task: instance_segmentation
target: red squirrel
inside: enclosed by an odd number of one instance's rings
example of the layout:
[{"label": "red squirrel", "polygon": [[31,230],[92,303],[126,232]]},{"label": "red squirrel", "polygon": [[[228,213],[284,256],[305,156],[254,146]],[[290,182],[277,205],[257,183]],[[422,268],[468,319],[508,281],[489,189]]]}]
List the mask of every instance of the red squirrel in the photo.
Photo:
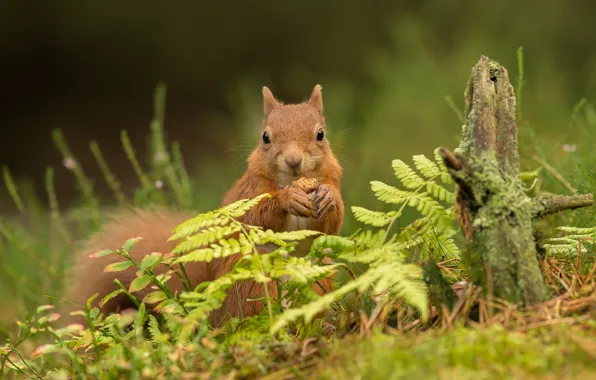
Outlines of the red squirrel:
[{"label": "red squirrel", "polygon": [[[302,229],[309,229],[332,235],[340,232],[344,214],[344,207],[340,191],[341,167],[333,153],[326,136],[326,124],[323,112],[322,87],[316,84],[308,101],[297,104],[284,104],[276,99],[267,87],[262,88],[264,117],[258,145],[249,156],[247,170],[224,196],[221,207],[242,199],[253,198],[266,192],[272,196],[262,200],[241,218],[242,222],[278,232]],[[193,216],[182,212],[151,210],[136,210],[113,218],[100,231],[90,238],[76,256],[64,301],[83,305],[94,293],[100,293],[95,302],[116,289],[115,278],[121,281],[126,288],[136,276],[134,267],[115,273],[102,271],[107,264],[123,260],[120,256],[112,255],[89,259],[89,254],[105,249],[119,249],[128,238],[141,237],[132,250],[131,255],[138,261],[152,252],[168,253],[177,245],[176,241],[167,242],[174,227]],[[265,296],[264,287],[251,281],[244,281],[231,288],[222,308],[211,313],[210,320],[214,327],[232,317],[246,317],[260,312],[263,308],[263,302],[246,300]],[[227,273],[241,256],[235,255],[210,262],[188,263],[185,268],[193,286],[204,281],[211,281]],[[104,304],[100,311],[107,314],[132,307],[132,301],[123,293]],[[317,187],[311,195],[291,183],[301,178],[316,179]],[[330,291],[332,278],[328,278],[313,285],[313,289],[320,295]],[[174,275],[168,283],[174,292],[180,292],[184,287]],[[153,289],[148,288],[134,294],[140,300]],[[270,295],[277,295],[276,283],[272,281],[268,290]],[[69,322],[86,323],[81,316],[69,317]],[[155,270],[157,274],[165,272],[167,268],[160,264]],[[309,248],[302,245],[297,254],[305,254],[304,248]],[[70,306],[69,311],[77,309]]]}]

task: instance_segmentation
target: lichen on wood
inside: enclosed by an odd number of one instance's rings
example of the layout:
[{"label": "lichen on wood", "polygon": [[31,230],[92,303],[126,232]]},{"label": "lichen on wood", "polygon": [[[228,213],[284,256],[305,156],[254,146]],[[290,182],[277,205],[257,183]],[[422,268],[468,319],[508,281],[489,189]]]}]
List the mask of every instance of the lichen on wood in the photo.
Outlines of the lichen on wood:
[{"label": "lichen on wood", "polygon": [[462,226],[468,245],[464,258],[468,273],[473,283],[491,291],[492,296],[514,303],[532,304],[544,301],[547,295],[538,261],[532,226],[533,219],[564,210],[593,205],[593,195],[557,196],[530,198],[525,192],[520,178],[517,136],[515,93],[509,81],[507,69],[483,55],[472,71],[464,96],[466,122],[463,128],[460,146],[453,152],[443,148],[441,152],[445,164],[457,184],[456,209],[459,222]]}]

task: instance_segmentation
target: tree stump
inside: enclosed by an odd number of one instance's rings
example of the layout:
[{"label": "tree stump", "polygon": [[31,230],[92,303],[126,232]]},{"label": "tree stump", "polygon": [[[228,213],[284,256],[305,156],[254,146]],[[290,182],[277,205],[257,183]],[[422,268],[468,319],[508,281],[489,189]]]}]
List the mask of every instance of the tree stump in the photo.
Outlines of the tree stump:
[{"label": "tree stump", "polygon": [[516,102],[513,88],[509,81],[507,70],[496,62],[482,55],[473,70],[464,94],[466,123],[463,127],[460,145],[454,152],[441,148],[441,154],[445,164],[456,183],[456,208],[458,220],[463,229],[468,247],[463,259],[471,281],[496,297],[514,303],[533,304],[544,301],[547,295],[539,265],[533,231],[533,219],[565,210],[593,205],[593,195],[536,197],[531,198],[525,194],[520,177],[516,118]]}]

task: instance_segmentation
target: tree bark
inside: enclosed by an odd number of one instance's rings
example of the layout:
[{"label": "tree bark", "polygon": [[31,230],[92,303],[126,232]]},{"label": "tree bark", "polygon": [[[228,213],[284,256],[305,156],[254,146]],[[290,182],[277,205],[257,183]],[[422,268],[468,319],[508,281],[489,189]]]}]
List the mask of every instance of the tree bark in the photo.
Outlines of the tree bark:
[{"label": "tree bark", "polygon": [[525,194],[520,177],[516,119],[516,102],[513,88],[509,82],[507,70],[496,62],[482,55],[473,70],[464,95],[466,123],[463,127],[461,143],[454,153],[443,148],[441,152],[444,162],[457,185],[456,208],[458,219],[464,231],[468,247],[463,259],[472,282],[486,290],[491,289],[493,296],[513,303],[533,304],[546,300],[547,294],[538,262],[532,227],[532,219],[569,209],[593,205],[592,195],[539,197],[531,198]]}]

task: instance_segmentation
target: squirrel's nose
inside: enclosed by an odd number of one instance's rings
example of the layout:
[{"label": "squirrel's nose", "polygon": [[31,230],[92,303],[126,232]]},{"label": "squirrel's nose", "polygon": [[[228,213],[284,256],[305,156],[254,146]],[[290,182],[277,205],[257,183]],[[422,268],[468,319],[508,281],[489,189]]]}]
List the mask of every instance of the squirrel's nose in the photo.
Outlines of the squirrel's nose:
[{"label": "squirrel's nose", "polygon": [[302,157],[301,157],[298,155],[290,155],[285,158],[285,160],[286,164],[290,167],[294,169],[298,168],[300,165],[302,161]]}]

